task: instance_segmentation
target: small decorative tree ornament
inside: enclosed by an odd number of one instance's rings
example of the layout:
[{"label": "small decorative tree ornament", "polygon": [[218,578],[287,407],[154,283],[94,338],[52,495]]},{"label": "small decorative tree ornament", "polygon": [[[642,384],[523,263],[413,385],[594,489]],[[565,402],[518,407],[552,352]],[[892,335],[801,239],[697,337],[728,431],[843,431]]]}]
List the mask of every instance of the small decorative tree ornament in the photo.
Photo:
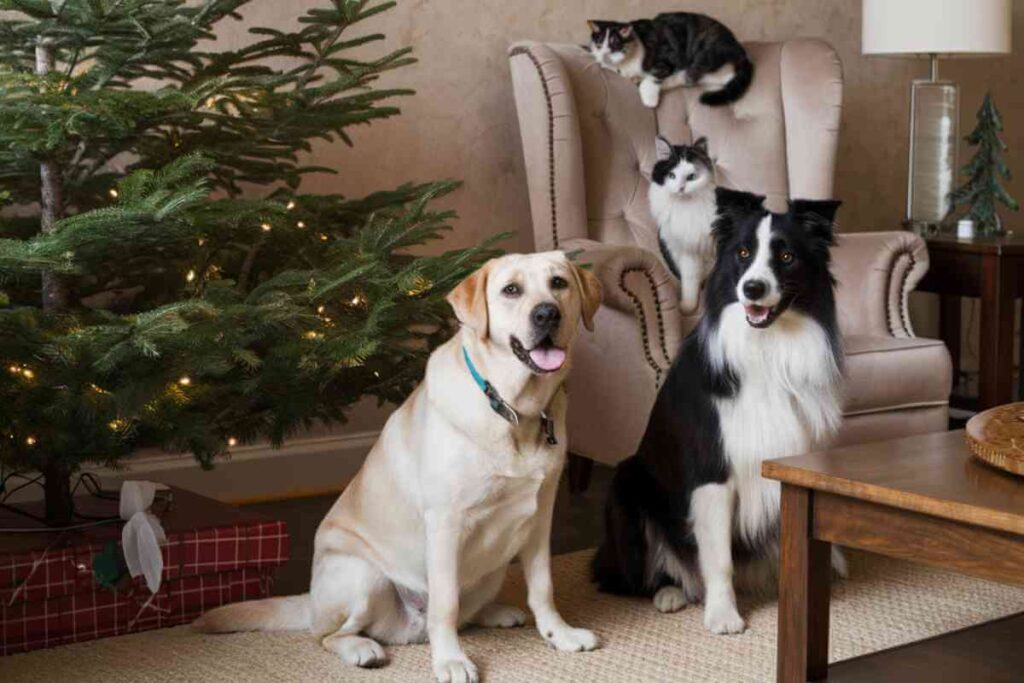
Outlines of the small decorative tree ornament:
[{"label": "small decorative tree ornament", "polygon": [[1003,129],[1002,119],[990,93],[986,93],[982,105],[977,114],[977,126],[965,139],[970,146],[979,148],[973,159],[961,169],[961,173],[970,179],[949,195],[950,215],[959,206],[968,206],[964,217],[973,221],[976,235],[997,235],[1003,233],[1002,222],[996,210],[996,200],[1013,211],[1019,210],[1019,203],[1009,195],[1000,183],[1000,177],[1004,180],[1011,180],[1011,173],[1003,159],[1003,153],[1008,149],[998,135]]}]

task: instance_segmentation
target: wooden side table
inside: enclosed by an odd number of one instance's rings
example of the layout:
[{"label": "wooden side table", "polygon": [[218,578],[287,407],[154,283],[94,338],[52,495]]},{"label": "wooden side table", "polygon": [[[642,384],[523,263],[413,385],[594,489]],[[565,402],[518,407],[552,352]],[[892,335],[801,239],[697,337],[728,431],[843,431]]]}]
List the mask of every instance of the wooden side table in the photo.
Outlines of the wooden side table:
[{"label": "wooden side table", "polygon": [[778,682],[791,683],[807,681],[951,681],[970,680],[1019,681],[1024,670],[1024,614],[923,641],[829,665],[830,544],[834,543],[992,580],[1024,585],[1024,480],[982,464],[969,455],[962,430],[866,444],[765,462],[762,475],[782,482],[779,585]]},{"label": "wooden side table", "polygon": [[954,397],[950,403],[961,406],[984,409],[1012,401],[1014,344],[1015,300],[1024,296],[1024,236],[982,237],[962,240],[946,233],[926,238],[930,260],[929,271],[918,286],[918,290],[939,294],[941,298],[940,321],[940,335],[949,349],[953,361],[954,377],[958,376],[960,365],[960,297],[975,297],[981,300],[979,365],[980,369],[979,398],[976,405],[960,397]]}]

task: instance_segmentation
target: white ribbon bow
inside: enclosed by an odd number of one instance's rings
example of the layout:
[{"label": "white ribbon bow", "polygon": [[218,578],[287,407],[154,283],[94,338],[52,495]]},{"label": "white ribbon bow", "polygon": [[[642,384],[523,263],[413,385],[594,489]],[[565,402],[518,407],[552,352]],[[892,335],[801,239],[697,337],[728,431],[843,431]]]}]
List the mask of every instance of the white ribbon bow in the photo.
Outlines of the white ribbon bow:
[{"label": "white ribbon bow", "polygon": [[122,546],[127,566],[132,577],[145,576],[146,583],[151,593],[156,594],[161,586],[163,563],[160,545],[166,542],[166,535],[159,521],[149,510],[155,497],[156,490],[165,486],[146,481],[123,481],[121,489],[119,507],[120,518],[127,521],[122,530]]}]

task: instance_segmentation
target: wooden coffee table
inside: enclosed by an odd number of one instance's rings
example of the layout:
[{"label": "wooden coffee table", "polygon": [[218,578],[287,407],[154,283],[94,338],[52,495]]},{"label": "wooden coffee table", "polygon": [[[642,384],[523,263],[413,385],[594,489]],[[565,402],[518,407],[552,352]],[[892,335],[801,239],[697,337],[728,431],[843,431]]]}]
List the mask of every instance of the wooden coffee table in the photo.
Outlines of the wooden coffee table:
[{"label": "wooden coffee table", "polygon": [[786,683],[820,680],[839,681],[953,681],[1024,680],[1024,614],[893,649],[828,665],[831,542],[997,581],[1024,584],[1024,479],[988,467],[969,456],[961,430],[861,445],[765,462],[762,475],[782,482],[781,535],[777,680]]}]

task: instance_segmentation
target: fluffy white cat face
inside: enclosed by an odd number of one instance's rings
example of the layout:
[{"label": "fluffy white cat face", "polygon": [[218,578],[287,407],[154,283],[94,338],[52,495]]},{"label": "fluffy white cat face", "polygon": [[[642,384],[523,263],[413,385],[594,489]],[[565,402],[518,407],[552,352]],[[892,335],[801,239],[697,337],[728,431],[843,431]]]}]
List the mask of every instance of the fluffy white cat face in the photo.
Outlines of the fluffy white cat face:
[{"label": "fluffy white cat face", "polygon": [[662,187],[670,193],[682,195],[693,195],[714,186],[713,164],[707,151],[707,142],[703,137],[691,145],[672,145],[663,138],[659,137],[656,142],[657,162],[652,171],[652,182]]},{"label": "fluffy white cat face", "polygon": [[682,159],[678,164],[666,172],[662,185],[671,192],[679,194],[692,194],[705,188],[710,184],[711,175],[707,168],[702,165]]}]

